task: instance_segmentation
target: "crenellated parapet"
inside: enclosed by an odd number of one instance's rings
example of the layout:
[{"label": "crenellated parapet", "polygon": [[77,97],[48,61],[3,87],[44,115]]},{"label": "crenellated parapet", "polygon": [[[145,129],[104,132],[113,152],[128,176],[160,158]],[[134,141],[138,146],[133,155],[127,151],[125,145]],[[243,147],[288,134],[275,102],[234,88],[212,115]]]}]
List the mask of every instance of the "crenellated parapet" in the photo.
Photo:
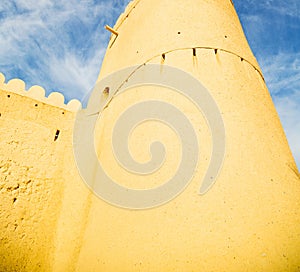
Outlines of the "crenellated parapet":
[{"label": "crenellated parapet", "polygon": [[47,96],[44,88],[40,86],[36,85],[26,90],[25,83],[23,80],[15,78],[10,80],[6,83],[5,80],[5,76],[0,72],[0,89],[14,93],[24,96],[29,97],[35,100],[57,107],[62,108],[68,111],[75,112],[81,109],[81,103],[79,100],[75,99],[70,100],[69,102],[65,104],[65,99],[64,95],[58,92],[52,92]]}]

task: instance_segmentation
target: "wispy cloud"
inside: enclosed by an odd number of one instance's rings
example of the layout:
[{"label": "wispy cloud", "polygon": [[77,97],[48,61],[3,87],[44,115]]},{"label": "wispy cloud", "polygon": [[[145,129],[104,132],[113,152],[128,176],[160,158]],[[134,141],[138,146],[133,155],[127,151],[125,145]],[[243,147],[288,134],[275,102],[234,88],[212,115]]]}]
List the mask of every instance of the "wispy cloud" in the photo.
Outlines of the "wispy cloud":
[{"label": "wispy cloud", "polygon": [[247,37],[252,48],[257,57],[263,57],[281,53],[282,52],[288,52],[292,53],[299,52],[300,44],[300,0],[288,0],[284,1],[278,0],[268,0],[264,1],[254,0],[245,0],[247,1],[236,0],[235,4]]},{"label": "wispy cloud", "polygon": [[245,1],[234,0],[235,5],[238,10],[245,14],[258,14],[274,12],[278,15],[294,17],[300,18],[300,2],[297,0],[287,0],[283,1],[279,0],[263,0],[265,1],[257,0],[243,0]]},{"label": "wispy cloud", "polygon": [[287,16],[300,18],[300,2],[297,0],[289,0],[281,1],[280,5],[276,4],[279,2],[275,0],[269,0],[267,1],[262,1],[260,2],[260,6],[265,5],[265,8],[270,9],[268,10],[273,11],[281,15]]},{"label": "wispy cloud", "polygon": [[300,144],[299,137],[300,129],[299,106],[300,106],[299,99],[299,94],[295,95],[282,97],[273,97],[275,104],[284,128],[293,154],[299,169],[300,163]]},{"label": "wispy cloud", "polygon": [[300,52],[295,54],[287,53],[282,53],[260,61],[262,69],[264,72],[265,78],[274,102],[287,136],[291,148],[298,166],[300,166],[300,93]]},{"label": "wispy cloud", "polygon": [[115,1],[72,0],[68,1],[48,0],[37,1],[33,0],[1,0],[0,5],[0,70],[5,72],[7,79],[17,76],[23,79],[30,86],[36,84],[44,86],[48,93],[52,91],[63,91],[67,99],[76,98],[81,98],[83,94],[90,90],[94,84],[99,71],[109,36],[103,29],[104,24],[113,24],[117,16],[125,7],[128,1]]},{"label": "wispy cloud", "polygon": [[260,62],[262,68],[264,72],[265,77],[273,96],[282,96],[295,95],[299,103],[300,101],[300,51],[297,53],[280,53],[269,58],[261,59]]},{"label": "wispy cloud", "polygon": [[235,1],[235,3],[248,40],[259,62],[266,80],[266,82],[286,133],[291,148],[298,166],[300,166],[300,100],[300,0],[289,0],[285,1],[275,0],[271,0],[261,1],[257,0]]}]

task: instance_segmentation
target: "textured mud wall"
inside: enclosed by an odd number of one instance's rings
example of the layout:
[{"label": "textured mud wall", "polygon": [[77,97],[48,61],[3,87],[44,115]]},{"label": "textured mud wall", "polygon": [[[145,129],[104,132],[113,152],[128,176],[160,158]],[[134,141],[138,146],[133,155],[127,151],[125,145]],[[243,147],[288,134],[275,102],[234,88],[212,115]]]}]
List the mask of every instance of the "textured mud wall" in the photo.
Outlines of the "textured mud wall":
[{"label": "textured mud wall", "polygon": [[73,101],[68,105],[63,105],[63,95],[53,93],[49,98],[44,98],[44,90],[39,87],[35,87],[28,91],[24,91],[24,82],[15,79],[8,84],[3,83],[5,78],[1,75],[0,98],[0,198],[0,271],[60,271],[56,268],[66,262],[65,267],[72,268],[75,263],[74,258],[80,238],[81,227],[84,221],[83,214],[85,210],[87,192],[85,187],[78,176],[73,159],[72,146],[72,129],[75,115],[74,110],[80,106],[79,102]]}]

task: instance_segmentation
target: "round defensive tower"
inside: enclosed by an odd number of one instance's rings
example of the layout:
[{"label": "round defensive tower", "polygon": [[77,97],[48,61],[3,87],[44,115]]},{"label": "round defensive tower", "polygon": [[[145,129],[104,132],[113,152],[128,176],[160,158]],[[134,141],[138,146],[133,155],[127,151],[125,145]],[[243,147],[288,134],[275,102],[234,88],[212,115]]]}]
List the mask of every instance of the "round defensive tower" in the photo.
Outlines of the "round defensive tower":
[{"label": "round defensive tower", "polygon": [[[207,1],[199,0],[175,1],[159,0],[137,0],[131,2],[114,27],[98,80],[125,67],[137,65],[160,64],[162,71],[166,65],[183,70],[199,80],[209,91],[219,108],[223,119],[226,136],[226,148],[223,166],[213,187],[205,195],[198,195],[199,185],[207,170],[212,147],[211,136],[206,129],[205,117],[181,96],[165,88],[147,86],[134,88],[114,97],[99,119],[98,148],[99,159],[115,181],[127,179],[126,185],[131,188],[145,189],[147,181],[149,187],[158,185],[145,178],[141,181],[119,169],[111,152],[111,133],[115,122],[125,109],[145,99],[163,100],[172,103],[184,113],[194,125],[200,145],[200,155],[197,169],[189,186],[175,199],[162,206],[138,211],[119,208],[93,197],[83,245],[81,249],[78,265],[79,269],[111,271],[293,271],[299,270],[300,218],[300,191],[299,174],[259,66],[246,40],[232,1],[215,0]],[[129,145],[134,157],[146,161],[149,157],[141,155],[141,150],[147,153],[146,143],[137,141]],[[165,130],[154,125],[145,126],[141,133],[136,132],[137,138],[150,134],[166,135]],[[153,178],[162,182],[177,171],[175,161]],[[172,134],[162,140],[166,144],[177,141]],[[172,160],[175,151],[170,147]]]}]

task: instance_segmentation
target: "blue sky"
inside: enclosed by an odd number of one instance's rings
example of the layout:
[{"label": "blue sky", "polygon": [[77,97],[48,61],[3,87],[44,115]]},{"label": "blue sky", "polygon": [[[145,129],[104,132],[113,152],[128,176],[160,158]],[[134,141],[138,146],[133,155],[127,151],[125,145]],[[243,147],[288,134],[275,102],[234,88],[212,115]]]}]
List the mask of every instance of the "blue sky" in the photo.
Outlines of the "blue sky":
[{"label": "blue sky", "polygon": [[[59,91],[63,93],[68,101],[73,98],[81,99],[88,91],[92,89],[100,69],[101,63],[108,41],[109,33],[103,29],[105,24],[114,25],[119,14],[123,11],[129,0],[38,0],[1,0],[0,5],[0,71],[5,75],[7,80],[14,78],[20,78],[24,80],[27,88],[33,85],[42,85],[48,94],[53,91]],[[250,45],[263,71],[270,92],[280,117],[299,168],[300,165],[300,40],[300,0],[233,0]]]}]

